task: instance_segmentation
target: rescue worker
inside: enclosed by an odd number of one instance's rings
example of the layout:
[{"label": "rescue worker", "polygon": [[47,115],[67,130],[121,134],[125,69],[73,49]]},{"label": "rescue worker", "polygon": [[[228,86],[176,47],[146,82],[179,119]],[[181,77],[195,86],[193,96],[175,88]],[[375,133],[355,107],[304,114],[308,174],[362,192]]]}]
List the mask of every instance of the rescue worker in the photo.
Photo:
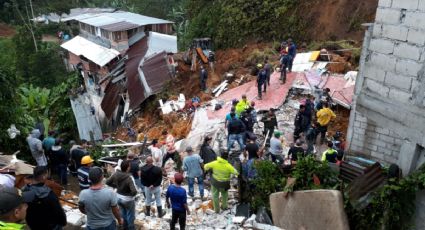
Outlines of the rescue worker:
[{"label": "rescue worker", "polygon": [[294,61],[296,54],[296,46],[292,39],[290,37],[288,40],[288,54],[290,59],[289,60],[288,67],[288,71],[291,72],[292,72],[293,61]]},{"label": "rescue worker", "polygon": [[264,64],[264,68],[266,72],[267,78],[267,84],[264,85],[264,91],[266,91],[267,85],[270,86],[270,80],[272,69],[272,65],[269,63],[268,58],[269,57],[265,57]]},{"label": "rescue worker", "polygon": [[15,230],[19,230],[26,229],[23,223],[26,217],[28,207],[27,203],[33,201],[35,197],[34,192],[30,191],[26,192],[22,192],[18,189],[14,187],[0,187],[0,229]]},{"label": "rescue worker", "polygon": [[230,179],[232,174],[237,176],[239,174],[235,168],[228,162],[228,152],[223,151],[220,157],[217,157],[217,160],[209,163],[204,166],[205,171],[212,170],[211,186],[211,190],[213,199],[213,206],[216,213],[220,213],[220,208],[219,197],[221,193],[221,209],[226,211],[228,203],[227,201],[228,199],[228,191],[230,188]]},{"label": "rescue worker", "polygon": [[250,107],[250,103],[247,99],[247,97],[244,93],[242,96],[242,100],[241,100],[237,103],[235,108],[235,112],[238,118],[239,116],[240,118],[241,113]]},{"label": "rescue worker", "polygon": [[285,84],[286,82],[287,68],[289,64],[290,60],[290,58],[285,50],[283,50],[280,59],[280,64],[281,77],[280,75],[281,84]]},{"label": "rescue worker", "polygon": [[327,143],[328,148],[327,150],[323,152],[321,160],[324,162],[325,161],[332,163],[336,163],[337,161],[338,152],[333,147],[333,143],[332,141],[328,141],[328,145]]},{"label": "rescue worker", "polygon": [[208,76],[208,72],[207,71],[204,67],[205,66],[201,65],[200,78],[200,87],[201,91],[206,91],[207,87],[206,89],[206,84]]},{"label": "rescue worker", "polygon": [[[258,64],[257,67],[260,69],[257,76],[257,81],[258,95],[258,99],[261,100],[262,100],[262,85],[265,84],[266,84],[267,76],[266,70],[263,68],[262,64]],[[264,94],[266,91],[266,85],[264,88]]]},{"label": "rescue worker", "polygon": [[77,174],[78,172],[78,177],[79,185],[81,190],[88,189],[90,186],[89,175],[89,171],[90,169],[93,165],[94,160],[88,155],[86,156],[84,156],[81,160],[81,167],[78,169]]},{"label": "rescue worker", "polygon": [[319,143],[323,144],[325,139],[326,131],[327,133],[328,126],[331,120],[335,119],[336,117],[335,113],[330,109],[328,103],[326,102],[323,103],[323,108],[317,112],[316,117],[317,117],[317,121],[319,124],[318,131],[320,132],[321,136],[321,142]]}]

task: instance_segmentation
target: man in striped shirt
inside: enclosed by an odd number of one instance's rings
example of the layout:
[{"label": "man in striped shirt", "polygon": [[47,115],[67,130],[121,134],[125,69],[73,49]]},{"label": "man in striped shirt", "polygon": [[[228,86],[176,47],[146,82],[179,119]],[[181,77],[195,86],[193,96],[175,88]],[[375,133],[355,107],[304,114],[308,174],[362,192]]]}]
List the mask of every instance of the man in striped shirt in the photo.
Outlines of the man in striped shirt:
[{"label": "man in striped shirt", "polygon": [[78,177],[79,185],[81,190],[88,189],[90,186],[89,175],[89,171],[90,169],[93,165],[94,160],[89,156],[84,156],[81,160],[81,167],[78,169],[77,174],[78,172]]}]

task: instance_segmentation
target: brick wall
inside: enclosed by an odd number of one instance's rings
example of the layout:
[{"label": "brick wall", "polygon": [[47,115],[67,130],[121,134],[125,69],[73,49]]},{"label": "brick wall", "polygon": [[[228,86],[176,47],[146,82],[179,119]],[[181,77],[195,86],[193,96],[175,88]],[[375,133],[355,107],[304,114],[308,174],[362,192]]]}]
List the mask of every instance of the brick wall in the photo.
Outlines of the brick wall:
[{"label": "brick wall", "polygon": [[[360,69],[356,85],[353,107],[350,119],[350,124],[347,138],[349,142],[349,149],[351,153],[364,155],[384,163],[397,163],[406,175],[419,167],[424,162],[425,130],[425,25],[425,0],[379,0],[375,21],[369,28],[365,38],[365,43],[363,48]],[[425,229],[425,192],[419,190],[416,205],[416,229]]]}]

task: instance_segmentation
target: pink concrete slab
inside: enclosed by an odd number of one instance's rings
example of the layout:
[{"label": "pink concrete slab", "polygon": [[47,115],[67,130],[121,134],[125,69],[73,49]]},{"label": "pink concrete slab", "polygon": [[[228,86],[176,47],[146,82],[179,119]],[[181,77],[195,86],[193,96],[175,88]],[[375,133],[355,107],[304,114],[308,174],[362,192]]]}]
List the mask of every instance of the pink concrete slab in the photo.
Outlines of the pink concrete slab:
[{"label": "pink concrete slab", "polygon": [[262,100],[257,99],[258,92],[256,84],[256,80],[251,81],[242,85],[229,90],[218,97],[217,100],[226,102],[223,108],[217,111],[208,111],[208,119],[217,119],[223,118],[224,120],[226,114],[229,113],[231,106],[231,102],[234,98],[240,100],[244,93],[249,101],[255,101],[256,104],[255,107],[257,111],[263,110],[267,110],[271,108],[276,108],[283,104],[297,74],[303,74],[301,73],[289,73],[287,76],[286,84],[280,84],[279,78],[281,73],[275,71],[271,76],[270,84],[267,88],[267,92],[263,93]]}]

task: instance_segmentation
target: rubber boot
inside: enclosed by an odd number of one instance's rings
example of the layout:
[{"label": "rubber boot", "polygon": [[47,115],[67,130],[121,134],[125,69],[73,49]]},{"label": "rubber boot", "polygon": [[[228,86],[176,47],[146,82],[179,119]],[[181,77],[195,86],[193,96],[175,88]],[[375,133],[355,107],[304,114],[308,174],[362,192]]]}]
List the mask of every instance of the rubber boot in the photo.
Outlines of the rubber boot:
[{"label": "rubber boot", "polygon": [[161,218],[167,213],[163,212],[162,207],[163,206],[157,206],[158,217]]},{"label": "rubber boot", "polygon": [[145,206],[145,214],[146,216],[150,216],[151,207],[149,206]]}]

